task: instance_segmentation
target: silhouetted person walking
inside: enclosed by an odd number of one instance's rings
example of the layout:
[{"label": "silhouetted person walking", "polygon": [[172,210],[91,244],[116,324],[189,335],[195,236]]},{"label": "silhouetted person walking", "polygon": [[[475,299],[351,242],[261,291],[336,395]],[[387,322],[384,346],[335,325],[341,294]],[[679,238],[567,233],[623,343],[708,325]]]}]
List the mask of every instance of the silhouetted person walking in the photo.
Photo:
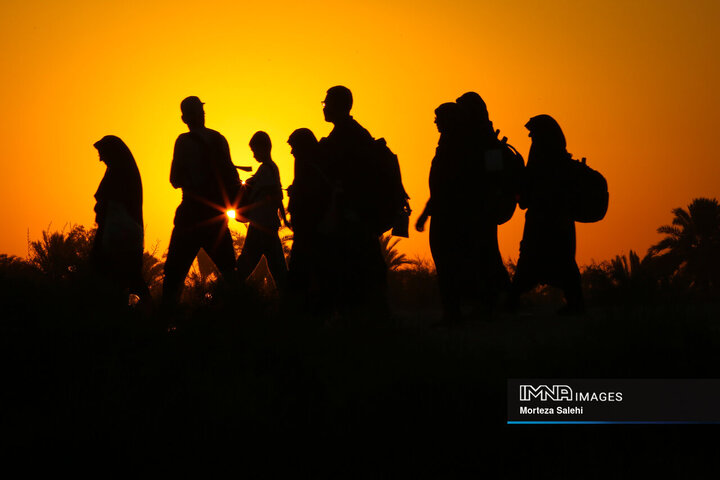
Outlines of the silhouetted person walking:
[{"label": "silhouetted person walking", "polygon": [[280,218],[286,219],[282,201],[283,196],[278,167],[271,158],[272,144],[267,132],[259,131],[252,136],[249,144],[255,159],[261,164],[256,173],[246,181],[243,202],[246,206],[242,215],[249,220],[249,226],[241,254],[238,259],[238,277],[244,281],[254,270],[264,255],[268,266],[278,290],[283,294],[286,283],[287,269],[282,244],[277,231],[281,227]]},{"label": "silhouetted person walking", "polygon": [[431,167],[429,179],[430,197],[423,212],[416,222],[416,230],[423,231],[425,223],[430,216],[430,249],[435,263],[443,310],[442,324],[450,325],[459,321],[461,316],[461,299],[474,283],[473,246],[474,241],[471,237],[470,221],[467,217],[472,208],[473,203],[468,203],[468,195],[463,190],[466,182],[464,169],[469,150],[469,139],[465,114],[456,103],[444,103],[435,110],[435,120],[440,136]]},{"label": "silhouetted person walking", "polygon": [[512,184],[521,174],[523,165],[521,158],[516,159],[505,143],[498,140],[498,133],[494,130],[485,102],[476,92],[467,92],[456,100],[459,107],[463,110],[467,128],[469,154],[464,160],[468,163],[462,167],[464,171],[462,178],[466,183],[465,187],[460,189],[466,197],[461,203],[474,206],[468,225],[470,229],[469,234],[475,243],[470,252],[475,270],[473,292],[479,301],[478,307],[488,314],[493,307],[500,292],[509,290],[510,284],[509,276],[502,260],[498,242],[498,224],[508,220],[515,210],[517,186]]},{"label": "silhouetted person walking", "polygon": [[332,206],[336,220],[333,229],[333,247],[329,254],[335,270],[334,294],[335,304],[341,313],[356,314],[366,309],[366,318],[388,312],[386,293],[386,268],[379,241],[377,210],[371,207],[376,201],[368,191],[373,191],[367,187],[378,180],[372,159],[375,139],[350,114],[353,103],[353,96],[349,89],[343,86],[336,86],[329,89],[323,104],[324,117],[327,122],[333,123],[334,127],[329,135],[320,141],[321,156],[327,161],[327,173],[337,191]]},{"label": "silhouetted person walking", "polygon": [[548,115],[540,115],[530,119],[526,126],[532,141],[526,169],[521,187],[520,206],[527,211],[517,267],[512,286],[511,306],[515,305],[519,296],[539,284],[547,284],[563,289],[567,305],[560,313],[580,313],[584,311],[580,273],[575,260],[576,244],[575,224],[571,212],[571,183],[570,169],[571,155],[567,152],[564,134],[556,121]]},{"label": "silhouetted person walking", "polygon": [[165,275],[163,287],[163,304],[172,306],[178,302],[187,273],[200,248],[204,249],[226,279],[234,277],[235,257],[231,235],[228,226],[227,210],[234,209],[240,183],[238,174],[231,160],[228,143],[220,133],[205,127],[205,114],[203,104],[197,96],[189,96],[181,102],[182,121],[189,127],[189,132],[181,134],[176,141],[170,175],[170,181],[173,187],[182,189],[183,199],[176,211],[165,267]]},{"label": "silhouetted person walking", "polygon": [[327,233],[333,187],[321,163],[318,141],[310,129],[302,128],[294,131],[287,140],[295,159],[293,184],[288,188],[289,201],[288,205],[293,231],[293,243],[289,261],[288,286],[291,303],[302,311],[316,312],[328,303],[328,298],[321,298],[328,293],[328,285],[327,252],[329,244]]},{"label": "silhouetted person walking", "polygon": [[91,255],[92,261],[100,273],[108,277],[121,288],[127,288],[133,294],[138,295],[143,302],[149,303],[151,299],[148,287],[142,276],[144,237],[143,214],[142,210],[143,194],[140,174],[133,156],[124,142],[118,137],[110,135],[104,137],[93,145],[99,152],[100,160],[108,166],[95,195],[96,203],[95,208],[97,228]]}]

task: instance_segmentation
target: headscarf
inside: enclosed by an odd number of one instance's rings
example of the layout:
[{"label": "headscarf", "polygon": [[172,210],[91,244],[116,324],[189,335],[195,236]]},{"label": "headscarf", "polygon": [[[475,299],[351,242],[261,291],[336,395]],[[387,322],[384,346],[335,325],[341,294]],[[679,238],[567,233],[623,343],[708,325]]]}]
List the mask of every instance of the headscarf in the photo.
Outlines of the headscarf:
[{"label": "headscarf", "polygon": [[480,95],[475,92],[467,92],[458,98],[456,101],[463,111],[470,131],[480,146],[487,147],[497,136],[492,123],[489,119],[489,115],[486,104]]},{"label": "headscarf", "polygon": [[566,140],[561,128],[555,119],[548,115],[543,114],[531,118],[525,126],[530,132],[532,142],[528,158],[527,167],[533,169],[538,167],[542,168],[556,165],[563,160],[571,157],[566,148]]},{"label": "headscarf", "polygon": [[100,155],[102,161],[107,164],[106,172],[95,194],[96,204],[96,220],[99,226],[104,220],[105,209],[110,201],[115,201],[124,205],[128,212],[139,225],[143,225],[142,203],[143,199],[141,177],[134,158],[126,144],[119,137],[109,134],[94,144]]},{"label": "headscarf", "polygon": [[436,108],[435,112],[438,129],[441,134],[456,134],[462,130],[464,123],[463,112],[459,106],[455,103],[448,102],[442,104]]}]

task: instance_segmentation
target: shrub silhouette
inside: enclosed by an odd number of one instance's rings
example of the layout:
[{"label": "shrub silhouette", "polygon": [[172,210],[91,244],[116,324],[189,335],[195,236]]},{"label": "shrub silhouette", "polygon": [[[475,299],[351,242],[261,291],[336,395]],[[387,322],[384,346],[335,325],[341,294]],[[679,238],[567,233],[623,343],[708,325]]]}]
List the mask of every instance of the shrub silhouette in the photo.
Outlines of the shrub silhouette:
[{"label": "shrub silhouette", "polygon": [[80,225],[72,225],[67,233],[65,226],[61,231],[51,232],[47,230],[42,231],[42,240],[30,242],[30,251],[29,262],[36,267],[44,274],[53,279],[62,279],[67,278],[76,272],[87,269],[88,264],[96,229],[88,229]]}]

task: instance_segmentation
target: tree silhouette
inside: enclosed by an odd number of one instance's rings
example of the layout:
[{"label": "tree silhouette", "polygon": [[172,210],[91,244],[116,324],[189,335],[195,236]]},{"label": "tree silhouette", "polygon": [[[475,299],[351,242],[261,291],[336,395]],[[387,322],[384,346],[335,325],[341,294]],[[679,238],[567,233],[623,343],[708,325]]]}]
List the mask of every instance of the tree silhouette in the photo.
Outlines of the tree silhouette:
[{"label": "tree silhouette", "polygon": [[380,237],[380,242],[384,259],[388,269],[391,270],[396,270],[405,265],[414,265],[415,261],[407,258],[405,254],[402,254],[395,248],[399,242],[400,238],[393,239],[391,234],[385,234]]},{"label": "tree silhouette", "polygon": [[41,240],[30,242],[30,263],[36,267],[43,273],[54,279],[65,278],[87,265],[96,229],[87,230],[84,226],[74,224],[66,234],[65,229],[55,232],[43,231]]},{"label": "tree silhouette", "polygon": [[657,231],[666,237],[649,249],[649,254],[666,260],[673,271],[674,275],[688,282],[689,287],[705,293],[718,289],[720,270],[720,205],[716,199],[696,198],[688,205],[688,209],[676,208],[672,211],[674,215],[671,225],[660,226]]}]

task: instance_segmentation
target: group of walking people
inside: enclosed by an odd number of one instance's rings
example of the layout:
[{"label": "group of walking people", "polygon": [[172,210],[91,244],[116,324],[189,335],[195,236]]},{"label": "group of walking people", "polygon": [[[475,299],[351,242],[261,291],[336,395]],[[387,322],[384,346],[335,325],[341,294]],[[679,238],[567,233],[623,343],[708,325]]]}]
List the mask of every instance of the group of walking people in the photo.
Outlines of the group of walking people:
[{"label": "group of walking people", "polygon": [[[575,259],[575,227],[572,212],[571,178],[569,174],[572,157],[567,151],[564,136],[560,127],[552,117],[544,115],[535,116],[526,124],[532,143],[526,167],[520,154],[493,127],[485,103],[477,93],[469,91],[453,102],[441,104],[435,111],[435,120],[440,136],[430,172],[430,198],[416,223],[416,229],[423,232],[426,221],[430,218],[430,248],[436,266],[445,323],[451,324],[460,321],[464,307],[486,316],[504,299],[504,306],[510,310],[516,309],[519,297],[539,284],[548,284],[563,289],[567,303],[560,313],[576,314],[584,311],[579,272]],[[510,220],[517,204],[527,211],[519,258],[512,281],[502,260],[498,245],[497,226]]]},{"label": "group of walking people", "polygon": [[[389,191],[376,186],[388,184],[376,158],[390,152],[350,115],[354,96],[345,86],[330,87],[322,104],[325,120],[334,126],[329,135],[319,140],[307,127],[295,130],[287,140],[295,160],[293,184],[287,188],[289,199],[286,215],[278,167],[271,158],[272,143],[268,133],[257,131],[248,144],[260,166],[252,177],[242,183],[224,135],[205,126],[204,104],[194,95],[181,101],[182,120],[189,129],[176,139],[170,174],[171,185],[182,190],[182,200],[177,209],[164,269],[162,306],[169,309],[178,304],[186,275],[202,247],[227,282],[244,282],[264,256],[283,302],[297,310],[315,315],[380,316],[388,313],[387,271],[379,238],[388,227],[378,219]],[[453,102],[440,105],[435,112],[440,137],[430,172],[430,197],[415,226],[421,232],[430,217],[430,248],[436,265],[445,323],[459,322],[465,303],[488,314],[505,291],[509,308],[514,308],[520,295],[541,282],[563,288],[569,313],[584,310],[575,253],[575,230],[568,203],[564,162],[571,161],[560,126],[547,114],[532,118],[526,126],[533,140],[526,167],[521,156],[494,129],[482,97],[470,91]],[[143,236],[141,175],[130,151],[120,138],[108,135],[94,144],[108,169],[95,195],[97,231],[92,255],[97,269],[148,304],[152,300],[142,276]],[[512,216],[517,203],[528,211],[516,272],[512,282],[501,258],[496,228]],[[232,218],[249,224],[241,255],[236,259],[228,223]],[[278,231],[283,224],[293,229],[293,245],[287,264]],[[400,182],[402,201],[407,198]]]}]

